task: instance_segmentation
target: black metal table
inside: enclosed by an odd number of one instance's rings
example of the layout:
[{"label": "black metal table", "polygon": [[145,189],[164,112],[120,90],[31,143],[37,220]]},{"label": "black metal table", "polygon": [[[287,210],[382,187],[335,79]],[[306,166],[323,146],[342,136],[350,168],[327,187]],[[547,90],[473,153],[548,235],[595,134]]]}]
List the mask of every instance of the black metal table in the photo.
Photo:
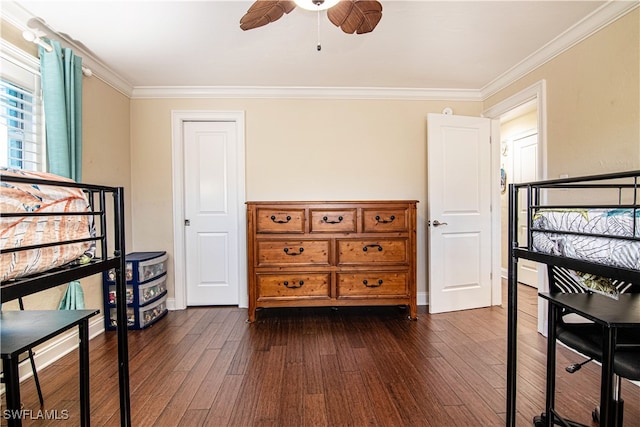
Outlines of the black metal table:
[{"label": "black metal table", "polygon": [[1,354],[6,385],[6,408],[9,412],[8,425],[12,427],[22,425],[19,372],[19,355],[36,346],[78,325],[79,343],[80,412],[81,426],[90,426],[89,364],[89,319],[99,313],[99,310],[44,310],[42,311],[4,311],[0,313],[0,342]]},{"label": "black metal table", "polygon": [[560,307],[577,314],[595,323],[603,326],[602,366],[601,377],[600,406],[600,427],[615,427],[616,420],[615,407],[613,401],[613,362],[616,343],[617,331],[621,328],[640,328],[640,294],[620,294],[618,300],[594,293],[582,293],[542,292],[538,295],[549,302],[548,337],[547,372],[547,405],[546,412],[549,419],[550,411],[554,404],[556,348],[556,332],[557,312],[553,307]]}]

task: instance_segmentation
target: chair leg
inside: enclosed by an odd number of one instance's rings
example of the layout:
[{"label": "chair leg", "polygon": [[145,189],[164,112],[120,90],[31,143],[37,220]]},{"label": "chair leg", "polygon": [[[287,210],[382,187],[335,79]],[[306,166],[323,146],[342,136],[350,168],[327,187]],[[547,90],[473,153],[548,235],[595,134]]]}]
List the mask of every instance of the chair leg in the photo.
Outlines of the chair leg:
[{"label": "chair leg", "polygon": [[[615,420],[614,427],[623,427],[624,401],[621,397],[622,378],[614,373],[613,384],[614,382],[613,397],[613,403],[612,408],[614,412],[615,416]],[[600,408],[598,405],[592,412],[592,418],[595,422],[600,423]]]},{"label": "chair leg", "polygon": [[[560,417],[556,414],[553,421],[552,425],[557,425],[565,427],[590,427],[590,426]],[[533,423],[534,427],[544,427],[548,426],[546,413],[542,413],[542,414],[533,418]]]}]

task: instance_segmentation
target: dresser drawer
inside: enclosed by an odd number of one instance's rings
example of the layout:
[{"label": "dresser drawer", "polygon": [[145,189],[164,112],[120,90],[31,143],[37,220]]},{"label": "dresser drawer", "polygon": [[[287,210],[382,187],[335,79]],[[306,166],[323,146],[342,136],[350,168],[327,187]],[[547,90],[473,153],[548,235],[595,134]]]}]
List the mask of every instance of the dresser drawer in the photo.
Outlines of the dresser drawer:
[{"label": "dresser drawer", "polygon": [[257,242],[257,265],[260,266],[301,264],[310,265],[321,265],[325,266],[329,265],[329,240],[306,240],[294,241],[272,240],[261,240]]},{"label": "dresser drawer", "polygon": [[337,285],[337,294],[338,298],[342,297],[357,296],[373,297],[408,296],[408,274],[405,272],[374,272],[354,273],[342,273],[338,274]]},{"label": "dresser drawer", "polygon": [[282,274],[257,274],[257,296],[258,300],[273,299],[285,299],[301,297],[322,298],[330,298],[330,275],[323,273],[316,274],[310,273],[296,273],[295,272]]},{"label": "dresser drawer", "polygon": [[404,232],[408,230],[408,213],[406,208],[363,208],[363,232]]},{"label": "dresser drawer", "polygon": [[311,221],[310,226],[310,232],[356,232],[356,209],[350,209],[338,210],[332,209],[312,209],[310,212]]},{"label": "dresser drawer", "polygon": [[362,240],[342,239],[337,241],[338,259],[338,265],[352,264],[375,263],[384,263],[395,264],[408,262],[407,239],[394,239]]},{"label": "dresser drawer", "polygon": [[304,233],[305,225],[305,209],[285,209],[263,208],[258,208],[256,212],[256,229],[257,233]]}]

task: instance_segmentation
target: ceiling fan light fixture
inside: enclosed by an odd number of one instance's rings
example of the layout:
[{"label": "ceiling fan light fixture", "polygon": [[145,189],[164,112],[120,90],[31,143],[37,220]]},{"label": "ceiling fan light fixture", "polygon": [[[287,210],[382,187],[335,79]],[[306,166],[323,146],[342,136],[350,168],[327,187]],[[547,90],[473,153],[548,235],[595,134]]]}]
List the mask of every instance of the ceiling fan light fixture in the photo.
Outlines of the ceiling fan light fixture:
[{"label": "ceiling fan light fixture", "polygon": [[316,11],[325,10],[330,8],[336,5],[341,0],[294,0],[297,6],[307,10]]}]

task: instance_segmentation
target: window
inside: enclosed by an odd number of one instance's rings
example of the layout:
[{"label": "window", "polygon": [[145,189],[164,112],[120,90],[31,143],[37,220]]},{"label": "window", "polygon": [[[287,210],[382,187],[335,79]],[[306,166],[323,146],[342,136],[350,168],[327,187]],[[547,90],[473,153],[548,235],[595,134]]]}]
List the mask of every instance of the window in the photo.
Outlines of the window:
[{"label": "window", "polygon": [[45,171],[44,138],[38,66],[36,59],[24,54],[20,54],[16,48],[4,49],[9,45],[3,42],[0,63],[0,166],[39,171]]}]

